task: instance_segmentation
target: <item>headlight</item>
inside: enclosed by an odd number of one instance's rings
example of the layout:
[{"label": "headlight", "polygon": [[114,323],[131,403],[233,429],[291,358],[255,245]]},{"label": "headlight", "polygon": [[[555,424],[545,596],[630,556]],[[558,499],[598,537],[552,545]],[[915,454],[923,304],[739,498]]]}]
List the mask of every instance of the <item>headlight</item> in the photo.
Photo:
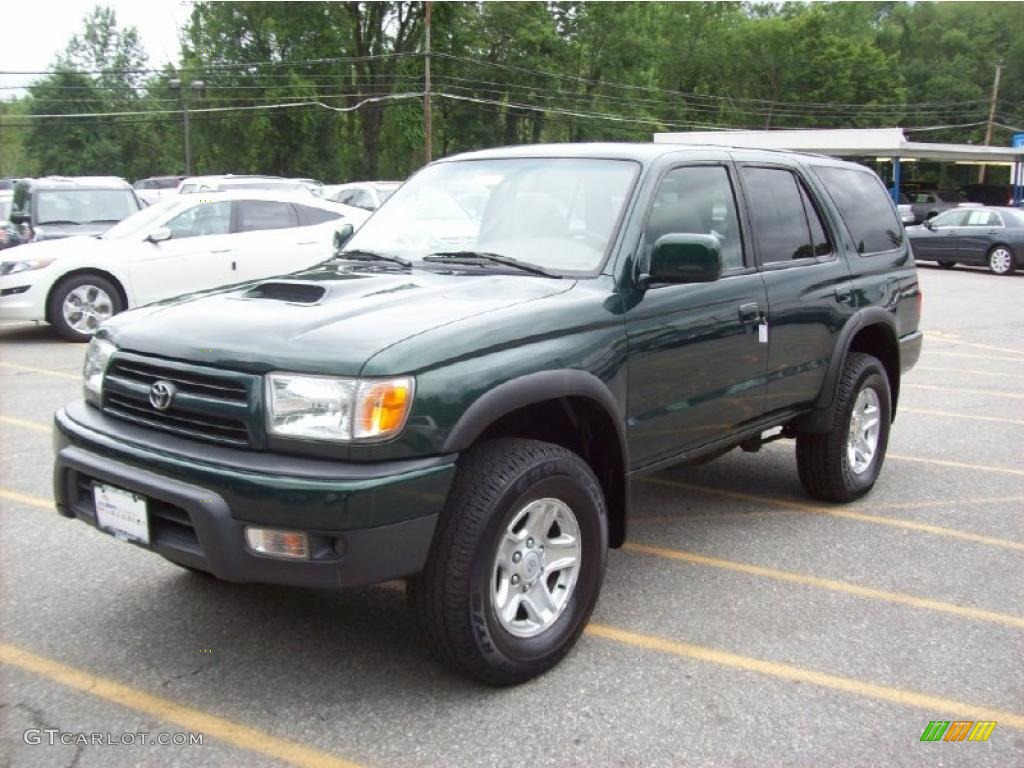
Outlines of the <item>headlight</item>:
[{"label": "headlight", "polygon": [[52,264],[56,259],[39,259],[19,261],[5,261],[0,264],[0,275],[6,275],[15,274],[21,272],[36,270],[44,268]]},{"label": "headlight", "polygon": [[395,435],[403,428],[411,406],[414,384],[412,377],[367,380],[278,373],[271,373],[266,376],[268,430],[271,434],[289,437],[334,441],[377,440]]},{"label": "headlight", "polygon": [[98,401],[102,394],[103,379],[110,360],[116,349],[115,345],[107,341],[95,337],[90,340],[86,353],[83,369],[83,377],[86,397],[94,402]]}]

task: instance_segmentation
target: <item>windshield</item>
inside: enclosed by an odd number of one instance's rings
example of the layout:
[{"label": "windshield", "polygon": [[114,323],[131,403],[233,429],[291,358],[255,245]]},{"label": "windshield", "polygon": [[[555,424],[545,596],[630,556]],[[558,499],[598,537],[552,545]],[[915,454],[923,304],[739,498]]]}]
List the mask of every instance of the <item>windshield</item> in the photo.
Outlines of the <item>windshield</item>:
[{"label": "windshield", "polygon": [[135,195],[129,190],[62,189],[60,190],[40,190],[37,194],[35,204],[35,225],[44,225],[50,223],[116,223],[139,210]]},{"label": "windshield", "polygon": [[102,235],[102,239],[120,239],[143,236],[149,233],[154,225],[159,221],[164,219],[173,211],[195,204],[195,199],[174,196],[160,201],[126,218],[108,230]]},{"label": "windshield", "polygon": [[391,197],[401,184],[395,183],[393,184],[379,184],[375,185],[378,194],[382,203]]},{"label": "windshield", "polygon": [[418,259],[437,252],[476,251],[497,254],[557,271],[590,272],[600,266],[640,165],[632,161],[593,159],[512,158],[447,162],[429,166],[404,184],[358,231],[345,250],[362,250]]}]

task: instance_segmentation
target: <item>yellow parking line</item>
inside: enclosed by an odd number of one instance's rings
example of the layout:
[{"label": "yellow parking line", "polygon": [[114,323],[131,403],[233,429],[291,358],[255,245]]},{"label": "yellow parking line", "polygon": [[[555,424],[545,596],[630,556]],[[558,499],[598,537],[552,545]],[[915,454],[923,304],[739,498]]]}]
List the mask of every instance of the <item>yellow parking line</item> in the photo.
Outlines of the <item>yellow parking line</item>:
[{"label": "yellow parking line", "polygon": [[971,420],[1018,425],[1024,425],[1024,420],[985,416],[929,409],[923,409],[907,407],[901,405],[898,410],[898,413],[910,413]]},{"label": "yellow parking line", "polygon": [[876,516],[844,508],[820,506],[779,498],[726,490],[654,477],[642,478],[642,482],[680,488],[701,493],[778,506],[798,512],[847,519],[899,528],[1008,549],[1024,551],[1024,543],[908,520]]},{"label": "yellow parking line", "polygon": [[901,461],[930,464],[941,466],[978,471],[1008,474],[1020,476],[1024,476],[1024,469],[1017,469],[1005,467],[958,462],[938,459],[909,456],[898,454],[887,453],[885,458]]},{"label": "yellow parking line", "polygon": [[45,433],[50,433],[50,427],[42,423],[5,416],[0,416],[0,423],[7,424]]},{"label": "yellow parking line", "polygon": [[718,568],[753,576],[768,578],[814,587],[836,592],[944,613],[966,618],[996,623],[1024,630],[1024,618],[891,591],[882,590],[830,579],[746,563],[727,560],[696,553],[677,550],[637,543],[628,542],[622,546],[625,551],[703,566]]},{"label": "yellow parking line", "polygon": [[1024,363],[1024,358],[1004,357],[947,351],[930,347],[926,347],[923,356],[933,355],[935,356],[954,357],[966,359],[974,359],[990,361],[996,361],[1020,363]]},{"label": "yellow parking line", "polygon": [[1015,496],[979,497],[960,499],[956,498],[924,501],[906,502],[890,502],[874,503],[870,506],[874,509],[922,509],[932,507],[949,507],[978,504],[1005,504],[1009,503],[1018,504],[1024,503],[1024,496],[1016,495]]},{"label": "yellow parking line", "polygon": [[30,652],[10,644],[0,642],[0,662],[40,676],[65,686],[135,711],[143,713],[194,732],[199,732],[246,751],[259,753],[290,764],[312,768],[358,768],[356,764],[334,756],[232,721],[207,712],[179,704],[114,681]]},{"label": "yellow parking line", "polygon": [[6,362],[0,362],[0,367],[28,372],[35,373],[73,380],[81,383],[81,374],[71,374],[55,370],[39,368]]},{"label": "yellow parking line", "polygon": [[946,373],[953,373],[974,375],[987,376],[1010,378],[1024,378],[1024,374],[1018,373],[1010,373],[952,368],[925,366],[915,366],[914,371],[926,371]]},{"label": "yellow parking line", "polygon": [[923,710],[933,715],[946,714],[959,719],[990,720],[1014,729],[1024,730],[1024,715],[957,701],[941,697],[819,672],[794,665],[757,659],[709,647],[690,644],[604,625],[591,623],[584,632],[588,635],[643,649],[701,661],[763,675],[840,691],[870,699],[888,702]]},{"label": "yellow parking line", "polygon": [[924,337],[951,344],[965,346],[985,350],[1008,353],[1016,355],[1024,355],[1024,350],[1001,347],[960,340],[960,337],[946,335],[939,332],[926,332]]},{"label": "yellow parking line", "polygon": [[50,510],[54,510],[54,504],[53,500],[38,497],[24,494],[2,488],[0,488],[0,498],[32,506]]},{"label": "yellow parking line", "polygon": [[912,383],[909,382],[902,385],[905,388],[949,392],[955,393],[970,394],[985,396],[1002,397],[1014,399],[1024,399],[1024,394],[1003,392],[991,390],[984,390],[968,389],[953,387]]}]

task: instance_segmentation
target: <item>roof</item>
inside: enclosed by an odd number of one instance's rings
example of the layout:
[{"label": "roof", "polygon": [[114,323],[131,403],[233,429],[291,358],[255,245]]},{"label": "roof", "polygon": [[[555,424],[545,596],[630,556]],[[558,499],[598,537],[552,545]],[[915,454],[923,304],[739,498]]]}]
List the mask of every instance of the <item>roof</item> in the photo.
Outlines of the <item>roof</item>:
[{"label": "roof", "polygon": [[48,176],[44,177],[19,179],[18,184],[26,184],[34,188],[52,189],[132,189],[131,185],[123,178],[115,177],[74,177]]},{"label": "roof", "polygon": [[1008,147],[961,144],[928,143],[908,141],[902,128],[874,128],[870,129],[821,129],[691,132],[654,134],[653,141],[659,145],[713,145],[725,147],[784,150],[818,153],[844,157],[868,157],[950,161],[987,162],[1007,162],[1024,161],[1024,147]]}]

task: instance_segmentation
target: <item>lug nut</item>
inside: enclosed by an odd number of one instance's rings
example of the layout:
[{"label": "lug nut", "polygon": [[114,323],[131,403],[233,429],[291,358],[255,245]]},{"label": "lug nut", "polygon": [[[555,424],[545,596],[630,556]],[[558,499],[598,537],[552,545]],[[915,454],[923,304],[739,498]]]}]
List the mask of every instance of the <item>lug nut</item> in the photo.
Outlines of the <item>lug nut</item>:
[{"label": "lug nut", "polygon": [[511,578],[511,582],[514,586],[515,585],[519,584],[521,578],[517,575],[513,575]]},{"label": "lug nut", "polygon": [[519,563],[522,557],[521,552],[517,551],[513,553],[512,558],[513,563]]},{"label": "lug nut", "polygon": [[534,545],[534,539],[532,538],[528,538],[526,542],[527,549],[528,548],[532,548]]}]

